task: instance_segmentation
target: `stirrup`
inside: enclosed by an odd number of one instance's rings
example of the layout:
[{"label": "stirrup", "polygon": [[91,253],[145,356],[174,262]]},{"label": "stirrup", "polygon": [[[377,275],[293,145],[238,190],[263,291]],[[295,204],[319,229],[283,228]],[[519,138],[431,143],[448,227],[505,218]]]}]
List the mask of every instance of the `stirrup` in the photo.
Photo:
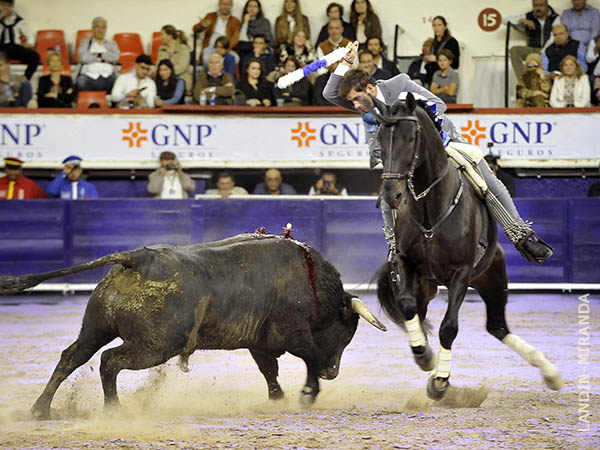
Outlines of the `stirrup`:
[{"label": "stirrup", "polygon": [[[544,241],[531,229],[522,239],[514,245],[524,258],[533,263],[540,264],[553,255],[554,249],[550,246]],[[526,247],[525,245],[529,240],[533,243],[537,244],[541,246],[542,251],[545,251],[546,255],[541,255],[537,256],[532,254]],[[531,238],[535,237],[535,240],[531,239]]]}]

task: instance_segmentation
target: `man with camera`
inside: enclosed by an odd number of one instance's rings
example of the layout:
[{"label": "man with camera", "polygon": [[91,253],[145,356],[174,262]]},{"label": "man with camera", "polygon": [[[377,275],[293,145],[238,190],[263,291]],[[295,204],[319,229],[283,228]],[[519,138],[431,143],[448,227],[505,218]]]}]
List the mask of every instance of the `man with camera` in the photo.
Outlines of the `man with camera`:
[{"label": "man with camera", "polygon": [[169,151],[163,151],[160,155],[160,168],[149,174],[149,181],[147,189],[149,193],[153,194],[155,198],[166,199],[181,199],[186,198],[195,191],[195,183],[188,174],[185,174],[174,153]]},{"label": "man with camera", "polygon": [[335,174],[331,172],[323,172],[321,178],[311,187],[309,191],[309,195],[330,195],[347,196],[348,194],[346,188],[342,186],[337,185],[337,178]]}]

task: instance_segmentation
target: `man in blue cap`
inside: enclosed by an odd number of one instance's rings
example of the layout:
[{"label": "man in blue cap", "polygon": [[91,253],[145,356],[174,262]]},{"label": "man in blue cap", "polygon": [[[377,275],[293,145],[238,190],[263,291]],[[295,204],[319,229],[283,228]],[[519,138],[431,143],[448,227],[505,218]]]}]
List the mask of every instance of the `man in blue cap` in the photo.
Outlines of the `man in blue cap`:
[{"label": "man in blue cap", "polygon": [[65,200],[70,200],[98,198],[99,196],[94,185],[84,180],[80,179],[83,171],[81,167],[81,163],[82,159],[77,156],[73,155],[66,158],[62,161],[64,165],[63,171],[47,186],[47,193],[53,197],[59,197]]}]

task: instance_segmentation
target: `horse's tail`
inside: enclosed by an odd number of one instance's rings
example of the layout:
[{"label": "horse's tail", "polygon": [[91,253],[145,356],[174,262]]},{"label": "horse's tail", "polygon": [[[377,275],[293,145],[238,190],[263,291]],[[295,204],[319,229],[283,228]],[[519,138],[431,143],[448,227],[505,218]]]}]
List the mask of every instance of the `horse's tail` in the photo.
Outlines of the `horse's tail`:
[{"label": "horse's tail", "polygon": [[[377,296],[380,304],[386,313],[396,325],[406,331],[405,318],[399,303],[394,297],[389,274],[390,270],[389,263],[387,262],[381,266],[376,275],[377,281]],[[430,334],[432,327],[428,320],[421,320],[421,326],[425,334]],[[421,311],[423,305],[417,305],[419,311]]]}]

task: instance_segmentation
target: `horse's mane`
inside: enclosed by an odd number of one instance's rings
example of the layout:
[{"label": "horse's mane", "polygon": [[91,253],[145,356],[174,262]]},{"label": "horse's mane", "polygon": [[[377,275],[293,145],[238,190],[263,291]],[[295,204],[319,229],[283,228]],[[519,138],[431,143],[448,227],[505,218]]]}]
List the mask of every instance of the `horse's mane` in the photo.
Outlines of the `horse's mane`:
[{"label": "horse's mane", "polygon": [[442,131],[442,125],[441,121],[439,117],[424,100],[418,99],[416,100],[417,106],[418,106],[422,108],[429,118],[433,123],[437,131],[440,132]]}]

